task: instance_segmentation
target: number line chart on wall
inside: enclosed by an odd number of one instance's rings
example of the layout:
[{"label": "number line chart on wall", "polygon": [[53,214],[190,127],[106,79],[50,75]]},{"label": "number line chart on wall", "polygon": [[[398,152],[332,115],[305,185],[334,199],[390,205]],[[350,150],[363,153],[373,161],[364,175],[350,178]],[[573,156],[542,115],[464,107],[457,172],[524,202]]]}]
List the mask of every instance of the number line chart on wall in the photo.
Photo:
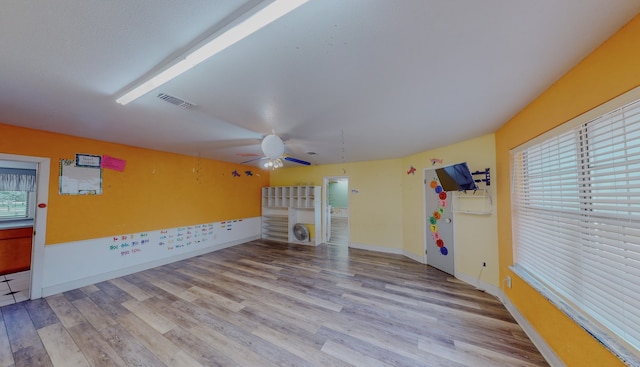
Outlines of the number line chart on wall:
[{"label": "number line chart on wall", "polygon": [[[166,251],[172,251],[184,248],[196,247],[207,243],[216,238],[215,231],[216,223],[208,223],[188,226],[158,230],[158,231],[124,234],[105,239],[107,243],[105,246],[111,255],[120,256],[133,256],[149,251],[157,251],[159,248]],[[232,223],[237,222],[242,220],[235,220],[231,221],[220,222],[220,226],[227,231],[232,230]]]}]

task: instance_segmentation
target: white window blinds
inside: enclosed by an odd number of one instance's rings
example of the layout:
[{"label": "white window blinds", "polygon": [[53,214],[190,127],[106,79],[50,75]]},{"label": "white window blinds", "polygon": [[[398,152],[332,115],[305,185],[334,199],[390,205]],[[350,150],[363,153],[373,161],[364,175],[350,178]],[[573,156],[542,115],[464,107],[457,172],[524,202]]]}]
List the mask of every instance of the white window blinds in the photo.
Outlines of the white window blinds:
[{"label": "white window blinds", "polygon": [[515,152],[512,156],[512,205],[514,260],[516,268],[521,268],[541,282],[574,308],[578,314],[603,326],[608,333],[622,339],[636,351],[640,350],[640,100],[622,108]]}]

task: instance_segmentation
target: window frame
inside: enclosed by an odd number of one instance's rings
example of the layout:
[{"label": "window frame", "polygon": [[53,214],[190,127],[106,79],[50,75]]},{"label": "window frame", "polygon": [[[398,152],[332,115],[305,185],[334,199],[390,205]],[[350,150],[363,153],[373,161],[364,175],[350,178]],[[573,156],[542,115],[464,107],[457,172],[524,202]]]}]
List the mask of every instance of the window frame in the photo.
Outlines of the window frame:
[{"label": "window frame", "polygon": [[[582,125],[586,130],[586,134],[576,134],[576,147],[575,151],[578,171],[585,172],[590,172],[590,122],[630,104],[640,100],[640,87],[639,87],[621,96],[591,110],[537,137],[522,145],[511,150],[511,216],[513,225],[512,232],[513,265],[510,269],[560,310],[585,329],[621,360],[632,365],[640,365],[640,346],[631,345],[587,314],[576,310],[580,309],[571,300],[552,288],[553,286],[546,283],[517,262],[518,254],[521,250],[516,240],[518,221],[517,195],[515,191],[518,179],[515,175],[518,164],[525,164],[514,160],[515,154],[528,154],[529,149],[567,133],[572,134],[571,131]],[[582,181],[583,177],[579,177],[578,192],[578,203],[593,202],[594,192],[592,184],[588,181]],[[582,206],[578,209],[582,212],[594,211],[587,206]],[[528,197],[522,201],[532,200]]]},{"label": "window frame", "polygon": [[14,217],[6,216],[0,216],[0,223],[8,223],[18,221],[33,220],[35,217],[35,212],[36,192],[23,191],[22,192],[26,193],[26,201],[25,216],[12,216]]}]

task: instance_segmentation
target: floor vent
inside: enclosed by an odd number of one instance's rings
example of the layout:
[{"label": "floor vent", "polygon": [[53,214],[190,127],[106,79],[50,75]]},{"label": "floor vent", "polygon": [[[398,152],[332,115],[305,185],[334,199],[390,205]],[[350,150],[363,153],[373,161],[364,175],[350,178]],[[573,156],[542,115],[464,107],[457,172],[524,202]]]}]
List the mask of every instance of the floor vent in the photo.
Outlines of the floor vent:
[{"label": "floor vent", "polygon": [[193,103],[184,100],[180,98],[163,93],[160,93],[157,97],[167,102],[172,104],[186,109],[190,109],[195,107],[196,105]]}]

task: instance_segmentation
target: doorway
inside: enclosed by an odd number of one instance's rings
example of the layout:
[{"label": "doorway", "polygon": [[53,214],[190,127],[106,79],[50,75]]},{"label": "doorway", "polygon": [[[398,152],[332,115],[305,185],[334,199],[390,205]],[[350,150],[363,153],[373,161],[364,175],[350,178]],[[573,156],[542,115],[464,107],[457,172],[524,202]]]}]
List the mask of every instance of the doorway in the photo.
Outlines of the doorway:
[{"label": "doorway", "polygon": [[6,216],[0,223],[1,232],[0,245],[8,246],[10,257],[0,275],[0,302],[6,304],[18,302],[28,299],[40,298],[42,294],[42,277],[44,257],[44,249],[46,229],[46,205],[48,198],[50,163],[50,158],[35,157],[5,154],[0,153],[0,167],[4,167],[3,172],[4,187],[0,188],[4,193]]},{"label": "doorway", "polygon": [[348,177],[325,177],[323,181],[323,194],[324,198],[323,203],[323,225],[324,231],[323,235],[325,243],[333,245],[348,247],[350,243],[350,238],[349,223],[350,219],[349,208],[349,182]]},{"label": "doorway", "polygon": [[425,219],[426,221],[425,245],[426,263],[431,266],[455,276],[454,226],[453,210],[453,196],[451,192],[444,191],[437,176],[435,169],[425,169],[424,174]]}]

